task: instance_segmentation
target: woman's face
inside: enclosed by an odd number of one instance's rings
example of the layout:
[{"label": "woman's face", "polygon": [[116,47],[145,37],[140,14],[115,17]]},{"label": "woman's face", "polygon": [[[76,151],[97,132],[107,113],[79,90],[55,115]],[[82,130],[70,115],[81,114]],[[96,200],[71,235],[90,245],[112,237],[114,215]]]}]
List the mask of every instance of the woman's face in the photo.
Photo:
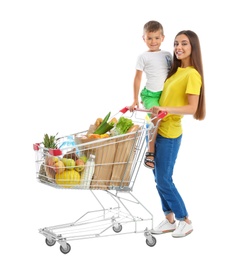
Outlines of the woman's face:
[{"label": "woman's face", "polygon": [[181,35],[176,36],[174,43],[174,52],[177,59],[182,61],[183,62],[188,62],[190,61],[190,57],[192,49],[191,46],[190,42],[188,38],[185,34],[181,34]]}]

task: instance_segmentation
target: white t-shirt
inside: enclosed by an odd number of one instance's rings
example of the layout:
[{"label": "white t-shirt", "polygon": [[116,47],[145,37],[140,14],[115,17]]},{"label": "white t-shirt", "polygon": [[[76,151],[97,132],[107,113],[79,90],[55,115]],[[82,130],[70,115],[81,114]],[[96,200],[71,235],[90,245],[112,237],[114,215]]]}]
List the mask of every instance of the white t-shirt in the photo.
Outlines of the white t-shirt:
[{"label": "white t-shirt", "polygon": [[153,52],[149,52],[147,51],[143,53],[138,57],[136,66],[136,70],[139,70],[145,72],[147,81],[146,80],[145,88],[153,92],[162,91],[164,82],[171,67],[172,61],[172,57],[171,53],[166,51],[160,50],[161,51]]}]

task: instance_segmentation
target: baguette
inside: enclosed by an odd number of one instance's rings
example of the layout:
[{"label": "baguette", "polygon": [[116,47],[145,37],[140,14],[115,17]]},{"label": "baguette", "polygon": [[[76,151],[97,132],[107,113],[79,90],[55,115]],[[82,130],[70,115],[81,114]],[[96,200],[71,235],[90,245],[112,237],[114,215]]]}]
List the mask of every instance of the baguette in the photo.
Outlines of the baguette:
[{"label": "baguette", "polygon": [[135,132],[138,131],[139,127],[139,125],[133,125],[128,129],[127,133]]},{"label": "baguette", "polygon": [[115,117],[111,119],[108,123],[111,124],[109,123],[117,124],[118,121]]},{"label": "baguette", "polygon": [[102,118],[97,118],[95,122],[95,126],[98,127],[99,127],[103,120]]}]

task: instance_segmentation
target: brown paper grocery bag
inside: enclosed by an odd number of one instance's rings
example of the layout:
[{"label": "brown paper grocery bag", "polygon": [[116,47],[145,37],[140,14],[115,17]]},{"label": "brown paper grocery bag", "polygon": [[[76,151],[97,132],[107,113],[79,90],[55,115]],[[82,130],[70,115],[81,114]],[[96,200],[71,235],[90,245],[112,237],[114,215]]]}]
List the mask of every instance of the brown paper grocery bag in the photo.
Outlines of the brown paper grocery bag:
[{"label": "brown paper grocery bag", "polygon": [[[115,139],[103,138],[97,139],[83,138],[78,140],[74,139],[80,144],[85,144],[82,148],[82,152],[89,158],[90,154],[94,154],[95,156],[95,169],[93,177],[90,185],[90,189],[102,189],[106,190],[108,189],[111,177],[114,160],[116,149],[116,144]],[[93,141],[98,140],[98,143]]]},{"label": "brown paper grocery bag", "polygon": [[118,138],[115,155],[114,162],[110,184],[112,186],[129,186],[129,182],[130,184],[132,170],[134,157],[135,157],[135,149],[136,143],[140,134],[141,133],[132,133],[130,135]]}]

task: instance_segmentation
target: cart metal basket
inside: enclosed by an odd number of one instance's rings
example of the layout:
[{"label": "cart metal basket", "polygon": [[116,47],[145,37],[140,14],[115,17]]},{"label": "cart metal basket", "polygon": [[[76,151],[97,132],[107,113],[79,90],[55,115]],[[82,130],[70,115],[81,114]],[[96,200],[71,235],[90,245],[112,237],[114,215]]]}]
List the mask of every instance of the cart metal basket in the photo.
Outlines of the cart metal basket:
[{"label": "cart metal basket", "polygon": [[[148,112],[147,110],[137,109],[132,113],[128,112],[129,116],[125,116],[131,118],[134,124],[139,126],[136,131],[125,134],[90,140],[82,137],[87,135],[87,131],[81,132],[58,138],[58,148],[54,149],[46,149],[42,143],[35,143],[33,146],[35,153],[36,177],[39,182],[48,186],[60,189],[72,189],[89,190],[100,206],[100,209],[89,211],[73,222],[39,229],[39,233],[45,236],[45,241],[48,246],[53,246],[57,241],[60,245],[60,251],[65,254],[69,252],[71,248],[68,241],[74,240],[100,237],[120,234],[137,233],[143,233],[146,238],[146,244],[153,247],[157,241],[150,231],[153,227],[153,216],[148,210],[132,193],[134,185],[144,157],[148,139],[150,140],[157,129],[152,123],[147,126],[145,119],[138,116],[138,112]],[[90,173],[86,160],[91,154],[95,154],[95,164],[93,176],[86,176]],[[99,192],[104,192],[111,200],[115,204],[110,207],[105,207],[100,200]],[[156,117],[160,120],[167,114],[162,112]],[[83,160],[82,164],[70,164],[79,159]],[[130,110],[126,107],[119,111],[123,114]],[[63,158],[70,160],[63,165]],[[122,232],[122,228],[125,224],[126,228],[126,232]],[[63,144],[68,144],[69,140],[75,141],[68,145],[63,146]],[[136,211],[141,217],[135,215]]]}]

